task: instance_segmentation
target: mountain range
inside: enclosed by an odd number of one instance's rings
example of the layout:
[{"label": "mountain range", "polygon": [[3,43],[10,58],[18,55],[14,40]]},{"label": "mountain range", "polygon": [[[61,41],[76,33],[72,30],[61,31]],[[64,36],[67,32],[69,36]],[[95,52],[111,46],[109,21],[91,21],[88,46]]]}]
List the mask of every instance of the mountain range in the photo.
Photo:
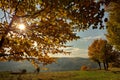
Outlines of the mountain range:
[{"label": "mountain range", "polygon": [[[63,71],[76,70],[80,70],[80,67],[84,65],[85,65],[91,68],[96,68],[99,66],[94,62],[93,62],[89,59],[87,58],[73,57],[74,58],[70,57],[71,58],[65,57],[61,57],[63,58],[58,58],[56,62],[51,64],[45,65],[47,66],[39,65],[42,72],[51,71]],[[29,72],[31,72],[35,71],[35,67],[30,63],[31,62],[25,61],[18,62],[12,61],[8,62],[0,62],[0,71],[18,71],[24,69],[25,69]]]}]

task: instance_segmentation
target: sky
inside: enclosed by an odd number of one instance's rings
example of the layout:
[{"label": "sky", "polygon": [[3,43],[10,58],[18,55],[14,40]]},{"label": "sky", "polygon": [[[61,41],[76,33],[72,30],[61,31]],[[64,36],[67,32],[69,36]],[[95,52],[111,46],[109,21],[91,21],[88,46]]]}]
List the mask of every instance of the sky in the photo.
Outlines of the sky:
[{"label": "sky", "polygon": [[88,45],[89,47],[91,43],[96,39],[101,39],[99,38],[106,39],[105,37],[106,31],[106,29],[98,30],[100,29],[93,29],[95,30],[91,29],[89,29],[83,32],[83,31],[77,33],[77,36],[78,34],[81,38],[77,40],[72,41],[67,43],[66,45],[72,46],[73,47],[68,47],[63,50],[71,52],[70,55],[59,54],[53,55],[51,56],[58,57],[77,57],[88,58]]}]

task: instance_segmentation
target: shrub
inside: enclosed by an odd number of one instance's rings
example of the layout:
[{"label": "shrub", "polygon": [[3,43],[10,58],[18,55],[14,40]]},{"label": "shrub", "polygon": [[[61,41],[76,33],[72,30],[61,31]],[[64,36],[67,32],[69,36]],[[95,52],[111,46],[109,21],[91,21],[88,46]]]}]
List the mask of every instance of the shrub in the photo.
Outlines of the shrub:
[{"label": "shrub", "polygon": [[26,69],[22,69],[21,72],[23,74],[27,72],[27,70]]},{"label": "shrub", "polygon": [[88,70],[88,67],[84,65],[82,67],[81,65],[81,70],[85,71]]}]

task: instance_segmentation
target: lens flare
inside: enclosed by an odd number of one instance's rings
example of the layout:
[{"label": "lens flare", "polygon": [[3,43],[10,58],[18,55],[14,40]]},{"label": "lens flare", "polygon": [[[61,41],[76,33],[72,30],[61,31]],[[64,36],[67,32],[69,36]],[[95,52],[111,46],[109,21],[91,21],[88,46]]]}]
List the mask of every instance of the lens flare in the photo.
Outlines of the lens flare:
[{"label": "lens flare", "polygon": [[24,30],[25,29],[25,25],[23,24],[19,24],[18,27],[20,30]]}]

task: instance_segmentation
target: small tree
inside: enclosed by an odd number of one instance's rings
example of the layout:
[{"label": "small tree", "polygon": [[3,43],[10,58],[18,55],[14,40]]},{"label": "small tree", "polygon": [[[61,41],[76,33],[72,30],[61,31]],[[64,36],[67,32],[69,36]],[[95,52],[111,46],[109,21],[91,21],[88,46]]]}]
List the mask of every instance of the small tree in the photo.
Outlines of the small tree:
[{"label": "small tree", "polygon": [[[115,58],[113,51],[113,46],[112,46],[109,44],[108,43],[106,40],[100,39],[96,39],[98,40],[94,40],[94,42],[89,46],[88,50],[88,54],[90,58],[91,59],[99,64],[100,67],[100,63],[101,61],[104,65],[104,69],[107,70],[109,66],[108,62],[109,64],[112,60],[113,62],[113,58],[114,60]],[[101,67],[100,68],[101,70]]]},{"label": "small tree", "polygon": [[90,59],[98,63],[99,67],[100,70],[101,68],[101,64],[100,58],[99,54],[100,56],[99,52],[99,48],[97,47],[98,45],[98,40],[94,40],[94,41],[88,48],[88,55]]}]

